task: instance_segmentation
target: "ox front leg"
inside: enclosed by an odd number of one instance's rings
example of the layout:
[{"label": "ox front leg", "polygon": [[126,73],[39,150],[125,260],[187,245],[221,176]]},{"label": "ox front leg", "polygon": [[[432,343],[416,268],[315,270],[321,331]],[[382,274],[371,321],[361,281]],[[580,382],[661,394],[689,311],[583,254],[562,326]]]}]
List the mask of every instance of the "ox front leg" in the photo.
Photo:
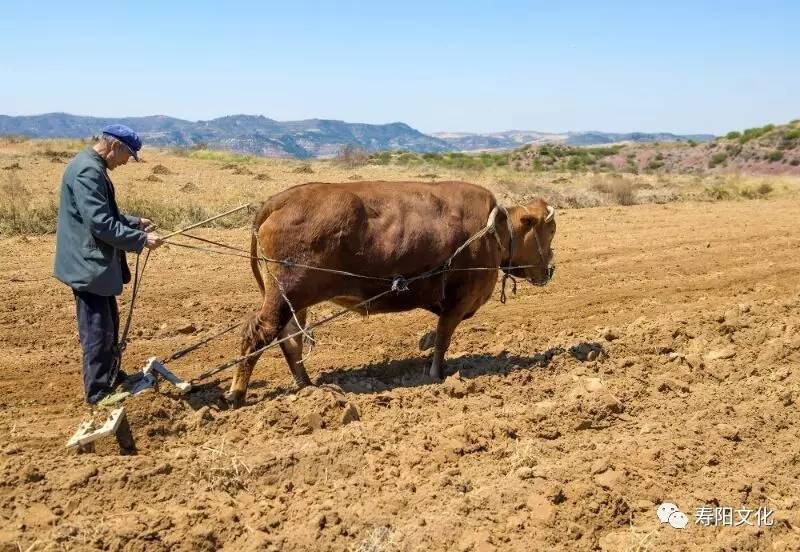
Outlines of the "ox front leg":
[{"label": "ox front leg", "polygon": [[432,363],[430,369],[430,377],[437,381],[442,379],[445,355],[449,347],[452,335],[458,325],[462,319],[462,315],[453,313],[443,313],[439,319],[435,334],[434,345],[434,353]]},{"label": "ox front leg", "polygon": [[[312,384],[304,366],[303,357],[303,335],[301,334],[281,343],[282,352],[298,387],[302,388]],[[297,333],[300,329],[293,317],[286,325],[281,333],[280,338],[282,339],[290,335]],[[297,320],[304,328],[306,324],[306,309],[297,312]]]},{"label": "ox front leg", "polygon": [[[251,317],[245,325],[242,335],[241,355],[248,355],[262,348],[274,340],[280,329],[289,321],[277,302],[266,301],[261,309]],[[224,397],[234,409],[243,405],[252,371],[261,354],[259,353],[243,361],[238,365],[237,370],[232,380],[230,389]]]}]

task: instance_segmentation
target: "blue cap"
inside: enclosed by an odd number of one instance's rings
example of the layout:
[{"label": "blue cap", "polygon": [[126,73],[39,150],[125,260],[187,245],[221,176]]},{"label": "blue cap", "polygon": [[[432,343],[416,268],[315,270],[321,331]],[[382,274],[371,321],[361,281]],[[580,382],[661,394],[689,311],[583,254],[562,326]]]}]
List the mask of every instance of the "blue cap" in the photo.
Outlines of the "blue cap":
[{"label": "blue cap", "polygon": [[142,146],[141,138],[130,128],[121,124],[112,124],[102,128],[102,133],[117,139],[130,149],[129,150],[134,159],[139,162],[138,153]]}]

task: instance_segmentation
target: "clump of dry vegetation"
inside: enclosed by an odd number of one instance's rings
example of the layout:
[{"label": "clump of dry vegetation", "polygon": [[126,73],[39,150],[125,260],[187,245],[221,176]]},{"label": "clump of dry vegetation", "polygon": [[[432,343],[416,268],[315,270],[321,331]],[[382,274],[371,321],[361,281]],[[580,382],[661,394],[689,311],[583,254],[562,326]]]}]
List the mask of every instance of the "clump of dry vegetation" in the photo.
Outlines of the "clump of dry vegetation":
[{"label": "clump of dry vegetation", "polygon": [[637,187],[636,183],[617,174],[600,175],[591,185],[590,188],[606,195],[609,199],[611,203],[615,203],[621,205],[632,205],[636,203],[636,191]]},{"label": "clump of dry vegetation", "polygon": [[350,145],[345,145],[339,149],[335,157],[335,162],[345,167],[352,168],[360,167],[367,164],[369,162],[370,156],[368,152],[362,148]]},{"label": "clump of dry vegetation", "polygon": [[36,202],[33,193],[21,183],[14,171],[5,174],[0,187],[0,235],[5,236],[23,234],[41,234],[54,232],[57,218],[57,205],[54,199],[49,199],[42,202]]},{"label": "clump of dry vegetation", "polygon": [[311,174],[315,172],[309,163],[304,163],[299,166],[295,167],[292,171],[293,173],[298,174]]},{"label": "clump of dry vegetation", "polygon": [[[182,200],[176,199],[168,201],[162,200],[154,200],[133,196],[125,199],[122,203],[126,213],[137,216],[146,216],[157,222],[161,228],[177,228],[195,223],[218,214],[218,210],[204,206],[190,200]],[[244,226],[250,222],[251,217],[245,210],[214,221],[214,226],[224,228],[232,228]]]}]

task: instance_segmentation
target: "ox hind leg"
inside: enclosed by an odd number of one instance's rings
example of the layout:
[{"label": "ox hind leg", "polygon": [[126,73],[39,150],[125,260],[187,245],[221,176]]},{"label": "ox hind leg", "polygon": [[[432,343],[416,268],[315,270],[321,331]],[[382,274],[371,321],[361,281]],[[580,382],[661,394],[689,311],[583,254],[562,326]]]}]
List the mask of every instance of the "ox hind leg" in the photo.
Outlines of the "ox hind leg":
[{"label": "ox hind leg", "polygon": [[460,310],[452,310],[444,312],[440,315],[434,339],[434,351],[432,363],[430,369],[430,377],[435,380],[441,380],[443,371],[444,362],[444,358],[451,341],[452,336],[459,323],[464,319],[464,313]]},{"label": "ox hind leg", "polygon": [[[263,303],[259,310],[246,322],[242,334],[241,355],[247,355],[265,346],[274,340],[282,328],[286,326],[291,316],[291,311],[277,291],[268,288],[265,294]],[[249,381],[253,369],[261,355],[257,354],[243,361],[239,364],[232,380],[230,389],[225,398],[233,408],[239,408],[244,402]]]},{"label": "ox hind leg", "polygon": [[[301,334],[289,340],[282,342],[280,346],[298,388],[302,388],[312,384],[304,366],[303,359],[303,335]],[[304,328],[306,324],[306,308],[296,313],[297,321],[292,317],[281,332],[280,337],[282,339],[299,331],[300,329],[297,324],[298,321]]]}]

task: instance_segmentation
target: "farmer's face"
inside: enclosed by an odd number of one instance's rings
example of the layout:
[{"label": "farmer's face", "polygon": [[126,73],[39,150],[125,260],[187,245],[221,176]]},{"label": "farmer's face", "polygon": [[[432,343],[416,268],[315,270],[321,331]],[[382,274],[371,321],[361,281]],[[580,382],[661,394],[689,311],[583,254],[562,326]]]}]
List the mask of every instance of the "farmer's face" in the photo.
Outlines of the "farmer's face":
[{"label": "farmer's face", "polygon": [[119,166],[125,165],[131,159],[131,153],[127,146],[119,141],[117,140],[113,142],[111,151],[106,159],[107,169],[112,170]]}]

